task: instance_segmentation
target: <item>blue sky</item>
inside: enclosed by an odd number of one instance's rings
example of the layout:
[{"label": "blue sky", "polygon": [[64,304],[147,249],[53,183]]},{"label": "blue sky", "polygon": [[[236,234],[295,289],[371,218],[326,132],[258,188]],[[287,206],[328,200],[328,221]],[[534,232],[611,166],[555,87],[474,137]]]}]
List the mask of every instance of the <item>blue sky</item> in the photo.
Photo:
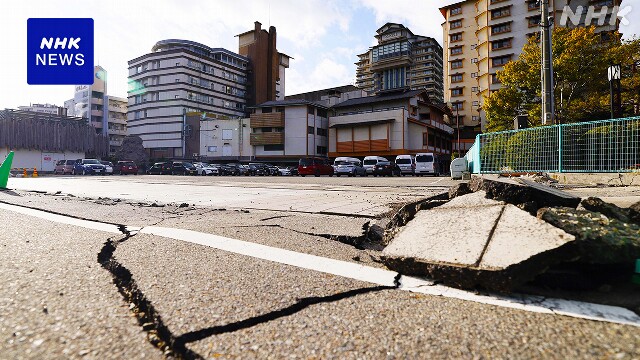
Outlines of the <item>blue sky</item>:
[{"label": "blue sky", "polygon": [[[414,33],[434,37],[442,44],[441,24],[444,20],[438,8],[458,1],[455,0],[249,0],[200,0],[110,1],[76,0],[3,0],[0,4],[0,28],[3,41],[3,54],[0,58],[0,108],[13,108],[31,103],[51,103],[59,105],[73,96],[73,86],[28,86],[26,79],[26,24],[29,17],[92,17],[95,22],[95,61],[108,71],[110,95],[126,97],[127,84],[127,61],[149,52],[155,41],[171,38],[185,39],[199,42],[212,47],[222,47],[237,53],[238,41],[235,35],[253,29],[254,21],[260,21],[264,28],[275,25],[278,35],[278,50],[293,57],[286,75],[286,95],[348,84],[354,81],[357,56],[373,45],[375,31],[387,22],[399,22],[410,28]],[[626,34],[640,34],[640,29],[635,12],[640,10],[640,0],[623,0],[623,6],[632,6],[630,26],[620,28]]]}]

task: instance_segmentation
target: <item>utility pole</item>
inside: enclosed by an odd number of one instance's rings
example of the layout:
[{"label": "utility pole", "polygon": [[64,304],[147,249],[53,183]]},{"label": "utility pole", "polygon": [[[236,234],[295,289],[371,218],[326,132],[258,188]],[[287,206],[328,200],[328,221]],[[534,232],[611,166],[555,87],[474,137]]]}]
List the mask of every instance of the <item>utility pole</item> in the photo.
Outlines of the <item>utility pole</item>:
[{"label": "utility pole", "polygon": [[551,32],[552,20],[549,16],[549,0],[540,0],[541,4],[540,8],[541,10],[541,46],[542,64],[541,68],[542,102],[542,125],[550,125],[554,124],[554,114],[555,110],[554,101],[553,86],[554,82],[553,77],[552,48]]}]

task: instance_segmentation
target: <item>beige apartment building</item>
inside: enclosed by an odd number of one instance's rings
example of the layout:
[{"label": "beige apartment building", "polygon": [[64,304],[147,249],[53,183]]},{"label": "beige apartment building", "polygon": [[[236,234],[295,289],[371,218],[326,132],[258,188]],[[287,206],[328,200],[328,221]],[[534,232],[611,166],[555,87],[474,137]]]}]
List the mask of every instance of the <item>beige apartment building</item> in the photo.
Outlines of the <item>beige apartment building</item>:
[{"label": "beige apartment building", "polygon": [[[445,102],[450,103],[453,110],[453,124],[459,123],[461,134],[461,153],[464,154],[472,145],[476,135],[486,128],[486,117],[482,109],[483,99],[501,87],[496,75],[507,62],[517,59],[529,37],[538,35],[540,31],[539,1],[531,0],[466,0],[439,9],[446,20],[443,24],[444,60],[444,94]],[[620,5],[621,0],[549,0],[555,26],[574,26],[595,25],[604,38],[619,27],[617,19],[611,15],[615,7]]]}]

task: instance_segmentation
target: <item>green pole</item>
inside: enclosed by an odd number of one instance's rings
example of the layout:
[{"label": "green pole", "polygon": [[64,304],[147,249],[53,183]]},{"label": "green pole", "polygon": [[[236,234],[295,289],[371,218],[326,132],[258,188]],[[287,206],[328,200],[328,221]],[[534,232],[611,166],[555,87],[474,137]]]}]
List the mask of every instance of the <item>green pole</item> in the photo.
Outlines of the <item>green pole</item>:
[{"label": "green pole", "polygon": [[7,184],[10,173],[12,162],[14,156],[14,152],[12,151],[11,150],[0,167],[0,189],[6,189]]}]

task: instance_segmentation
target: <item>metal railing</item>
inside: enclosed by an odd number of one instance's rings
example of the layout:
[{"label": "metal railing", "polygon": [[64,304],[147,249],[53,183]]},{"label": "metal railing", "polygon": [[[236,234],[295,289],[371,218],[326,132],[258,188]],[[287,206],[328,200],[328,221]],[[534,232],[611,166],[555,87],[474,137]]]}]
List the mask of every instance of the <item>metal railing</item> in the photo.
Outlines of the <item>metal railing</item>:
[{"label": "metal railing", "polygon": [[473,165],[472,171],[476,173],[552,172],[631,172],[640,170],[640,117],[634,117],[540,127],[482,134],[477,135],[475,145],[469,153],[468,159]]}]

